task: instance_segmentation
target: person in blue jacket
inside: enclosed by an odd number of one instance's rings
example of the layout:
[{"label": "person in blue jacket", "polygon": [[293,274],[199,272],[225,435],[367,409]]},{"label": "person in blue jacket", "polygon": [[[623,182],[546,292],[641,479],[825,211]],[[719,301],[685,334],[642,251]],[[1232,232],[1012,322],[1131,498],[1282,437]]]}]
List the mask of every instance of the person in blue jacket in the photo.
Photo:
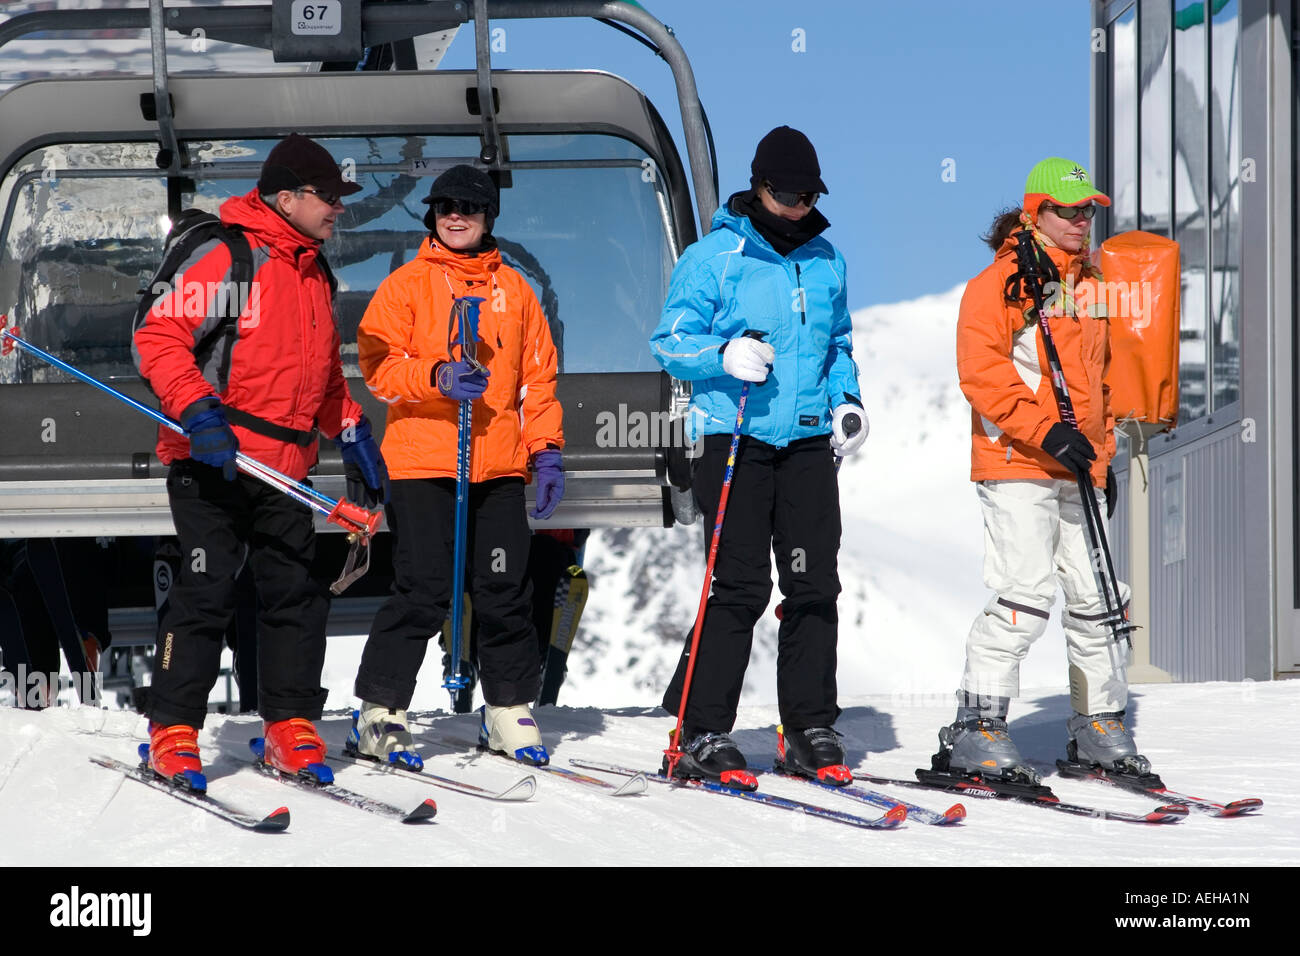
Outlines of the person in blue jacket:
[{"label": "person in blue jacket", "polygon": [[[771,593],[770,553],[775,552],[782,596],[778,651],[779,758],[790,771],[822,779],[846,775],[843,749],[832,727],[839,714],[836,685],[838,557],[841,529],[835,459],[858,452],[867,434],[852,347],[844,258],[822,235],[830,223],[814,206],[826,188],[813,145],[803,133],[783,125],[762,137],[752,163],[751,188],[733,195],[714,213],[711,233],[685,250],[674,270],[661,320],[650,340],[653,355],[672,376],[693,383],[687,433],[695,444],[692,490],[705,520],[706,548],[713,528],[742,386],[752,382],[684,722],[676,775],[719,780],[747,763],[730,737],[756,626]],[[662,703],[673,715],[679,712],[691,635]],[[862,427],[852,431],[853,414]]]}]

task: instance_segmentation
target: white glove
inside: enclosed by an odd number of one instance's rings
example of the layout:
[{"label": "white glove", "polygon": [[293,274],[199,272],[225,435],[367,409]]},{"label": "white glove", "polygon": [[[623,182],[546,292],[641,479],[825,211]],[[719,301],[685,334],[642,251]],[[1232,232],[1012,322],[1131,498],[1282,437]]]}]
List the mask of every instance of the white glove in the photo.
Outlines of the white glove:
[{"label": "white glove", "polygon": [[723,368],[726,373],[742,381],[760,383],[765,381],[775,354],[773,347],[766,342],[747,336],[743,336],[732,339],[727,343],[723,352]]},{"label": "white glove", "polygon": [[[835,454],[842,458],[856,453],[864,443],[869,433],[869,420],[864,410],[856,404],[846,403],[838,406],[833,410],[832,432],[830,440],[831,447]],[[851,434],[846,434],[845,420],[850,416],[856,416],[860,422],[860,427]]]}]

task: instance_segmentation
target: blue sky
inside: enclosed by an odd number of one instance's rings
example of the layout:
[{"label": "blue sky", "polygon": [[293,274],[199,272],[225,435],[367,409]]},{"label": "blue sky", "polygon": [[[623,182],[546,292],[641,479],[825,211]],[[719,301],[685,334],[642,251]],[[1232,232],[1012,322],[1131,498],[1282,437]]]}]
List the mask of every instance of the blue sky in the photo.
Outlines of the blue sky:
[{"label": "blue sky", "polygon": [[[1029,166],[1046,155],[1061,155],[1089,164],[1089,3],[1084,0],[919,0],[903,3],[843,0],[643,0],[647,10],[672,28],[689,55],[717,145],[722,196],[747,186],[754,145],[771,127],[786,124],[805,131],[817,147],[829,193],[820,206],[833,225],[827,235],[849,260],[851,308],[903,300],[950,289],[984,268],[990,255],[978,238],[999,208],[1019,201]],[[622,75],[649,94],[673,129],[685,158],[669,67],[640,43],[591,20],[494,21],[506,30],[506,51],[493,57],[500,68],[600,68]],[[473,30],[463,29],[442,63],[447,68],[472,67]],[[805,53],[792,50],[796,29],[804,31]],[[948,158],[956,181],[941,178]]]}]

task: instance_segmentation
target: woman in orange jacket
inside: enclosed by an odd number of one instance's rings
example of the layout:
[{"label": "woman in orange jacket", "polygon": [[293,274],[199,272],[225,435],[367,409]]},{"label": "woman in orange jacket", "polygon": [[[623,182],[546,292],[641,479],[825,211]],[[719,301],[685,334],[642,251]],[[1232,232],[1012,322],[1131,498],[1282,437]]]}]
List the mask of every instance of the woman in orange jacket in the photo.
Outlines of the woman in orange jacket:
[{"label": "woman in orange jacket", "polygon": [[[999,215],[986,239],[995,254],[994,262],[968,284],[961,303],[957,334],[957,364],[961,387],[972,408],[972,476],[985,521],[985,582],[995,593],[971,627],[955,722],[942,729],[934,769],[1035,784],[1039,776],[1026,766],[1007,732],[1008,699],[1019,694],[1019,663],[1045,630],[1058,585],[1063,590],[1072,716],[1068,722],[1069,754],[1111,770],[1150,771],[1122,722],[1127,700],[1127,649],[1118,646],[1103,623],[1107,612],[1096,580],[1076,474],[1090,474],[1102,506],[1114,493],[1108,465],[1114,454],[1113,417],[1104,376],[1109,357],[1108,320],[1096,304],[1105,297],[1075,291],[1100,277],[1088,260],[1090,223],[1097,204],[1110,205],[1079,164],[1053,157],[1036,164],[1027,179],[1023,207]],[[1023,285],[1008,290],[1008,282],[1019,270],[1016,249],[1027,229],[1061,274],[1059,288],[1047,288],[1049,321],[1079,428],[1061,421],[1034,303]],[[1121,584],[1121,598],[1127,606],[1128,589]]]},{"label": "woman in orange jacket", "polygon": [[[354,687],[362,702],[349,741],[350,749],[367,757],[419,766],[405,718],[429,638],[442,629],[451,597],[459,404],[473,401],[467,580],[479,629],[479,675],[485,701],[482,740],[493,750],[542,765],[548,758],[529,706],[539,692],[539,663],[526,571],[529,547],[524,491],[531,463],[539,480],[533,517],[549,518],[563,495],[562,412],[555,393],[557,357],[544,313],[522,275],[504,264],[491,231],[499,209],[497,187],[486,174],[470,166],[456,166],[437,177],[427,198],[429,234],[415,258],[382,282],[363,317],[357,336],[359,363],[369,389],[389,406],[383,448],[393,483],[386,517],[393,537],[394,592],[374,619]],[[453,358],[448,346],[452,302],[463,296],[481,296],[476,362]]]}]

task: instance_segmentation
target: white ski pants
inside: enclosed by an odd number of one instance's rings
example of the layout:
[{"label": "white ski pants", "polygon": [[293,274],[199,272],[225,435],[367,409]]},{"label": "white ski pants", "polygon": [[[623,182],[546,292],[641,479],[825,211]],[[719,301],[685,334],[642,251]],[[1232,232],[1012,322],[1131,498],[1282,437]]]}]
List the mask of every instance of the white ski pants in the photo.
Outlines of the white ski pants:
[{"label": "white ski pants", "polygon": [[[1126,668],[1129,656],[1128,642],[1116,642],[1102,622],[1107,612],[1095,573],[1079,489],[1075,482],[1055,479],[985,480],[976,484],[985,526],[984,581],[995,593],[971,627],[961,688],[981,696],[1010,697],[1019,696],[1019,667],[1031,645],[1046,630],[1058,583],[1064,593],[1063,628],[1066,636],[1071,702],[1075,711],[1086,714],[1124,710],[1127,702]],[[1103,523],[1106,509],[1105,491],[1095,490]],[[1127,609],[1130,589],[1120,581],[1121,600]]]}]

